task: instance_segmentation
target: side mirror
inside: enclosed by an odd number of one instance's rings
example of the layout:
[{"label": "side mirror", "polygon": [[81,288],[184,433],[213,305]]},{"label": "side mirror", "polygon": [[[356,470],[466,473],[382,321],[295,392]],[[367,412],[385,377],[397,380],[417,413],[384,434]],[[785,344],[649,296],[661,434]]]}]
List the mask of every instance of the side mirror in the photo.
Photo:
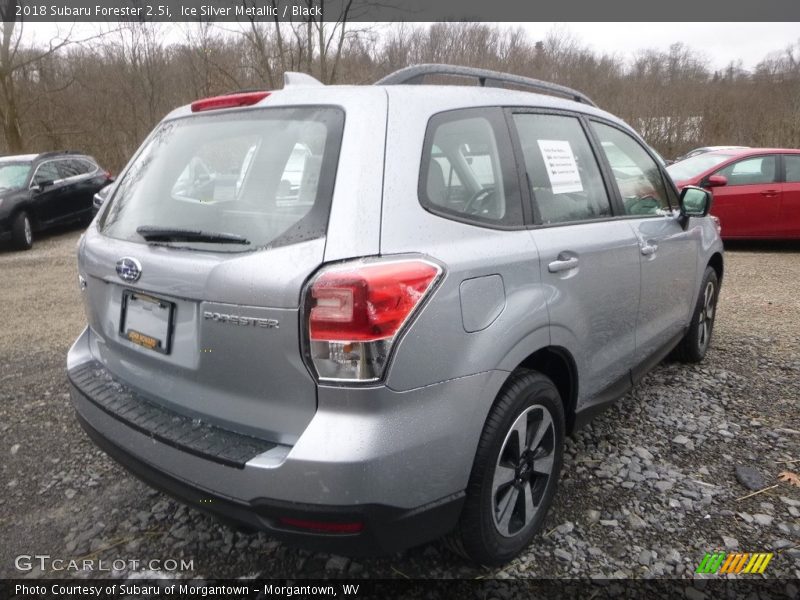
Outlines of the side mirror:
[{"label": "side mirror", "polygon": [[726,186],[728,182],[726,177],[722,175],[712,175],[707,178],[706,183],[707,187],[712,187],[710,188],[717,187]]},{"label": "side mirror", "polygon": [[50,180],[43,180],[45,181],[41,181],[34,185],[35,189],[40,192],[44,191],[47,187],[51,187],[54,183],[54,181]]},{"label": "side mirror", "polygon": [[105,201],[111,190],[112,186],[111,184],[105,186],[95,193],[93,197],[93,206],[95,209],[99,209]]},{"label": "side mirror", "polygon": [[711,201],[712,197],[710,192],[704,189],[694,186],[685,186],[681,192],[680,199],[680,213],[682,217],[703,217],[707,216],[711,207]]}]

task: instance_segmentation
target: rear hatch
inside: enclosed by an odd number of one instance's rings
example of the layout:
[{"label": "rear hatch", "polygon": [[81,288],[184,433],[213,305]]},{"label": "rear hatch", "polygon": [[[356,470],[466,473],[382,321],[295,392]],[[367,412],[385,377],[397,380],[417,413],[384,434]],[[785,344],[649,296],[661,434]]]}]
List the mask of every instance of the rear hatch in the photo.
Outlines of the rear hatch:
[{"label": "rear hatch", "polygon": [[298,307],[304,283],[324,260],[327,227],[343,145],[345,110],[340,106],[280,106],[189,113],[162,123],[131,162],[95,225],[88,230],[80,255],[80,271],[87,281],[85,296],[94,354],[112,374],[158,404],[205,422],[281,443],[294,443],[316,411],[316,385],[302,358]]}]

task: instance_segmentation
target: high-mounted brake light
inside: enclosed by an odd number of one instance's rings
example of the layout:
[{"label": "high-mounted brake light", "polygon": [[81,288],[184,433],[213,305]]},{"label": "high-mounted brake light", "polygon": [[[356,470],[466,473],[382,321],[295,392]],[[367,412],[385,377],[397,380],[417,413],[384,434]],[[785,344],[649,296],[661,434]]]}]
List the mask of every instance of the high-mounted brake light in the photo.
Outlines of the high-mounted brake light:
[{"label": "high-mounted brake light", "polygon": [[309,296],[311,307],[308,320],[308,333],[314,366],[320,379],[368,381],[379,379],[383,373],[396,336],[433,287],[442,272],[440,267],[430,262],[421,260],[392,260],[332,267],[319,273],[310,285]]},{"label": "high-mounted brake light", "polygon": [[191,103],[191,112],[197,112],[219,109],[254,105],[270,95],[270,92],[263,91],[257,92],[248,92],[238,93],[201,99]]}]

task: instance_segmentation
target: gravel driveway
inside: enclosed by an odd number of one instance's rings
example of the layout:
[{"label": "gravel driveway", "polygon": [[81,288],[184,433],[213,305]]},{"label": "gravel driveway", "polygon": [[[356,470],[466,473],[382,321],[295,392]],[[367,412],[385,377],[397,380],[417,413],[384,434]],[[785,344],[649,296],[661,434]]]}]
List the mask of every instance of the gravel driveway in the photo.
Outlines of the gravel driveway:
[{"label": "gravel driveway", "polygon": [[[188,577],[290,576],[409,577],[651,577],[691,575],[706,552],[719,549],[776,553],[765,574],[772,577],[800,578],[800,489],[776,479],[781,470],[800,472],[800,245],[775,248],[768,245],[729,248],[713,347],[706,362],[699,366],[663,363],[619,403],[569,440],[561,484],[543,533],[523,556],[499,570],[468,566],[437,542],[387,558],[357,561],[289,548],[261,534],[239,534],[139,483],[99,451],[83,433],[73,417],[64,370],[66,350],[84,326],[74,258],[79,232],[68,230],[37,241],[32,252],[0,251],[0,457],[0,577],[20,577],[13,560],[20,554],[47,554],[54,558],[119,560],[182,559],[194,561]],[[736,467],[751,467],[761,479],[750,484],[769,490],[755,495],[737,479]],[[27,577],[68,575],[34,569]]]}]

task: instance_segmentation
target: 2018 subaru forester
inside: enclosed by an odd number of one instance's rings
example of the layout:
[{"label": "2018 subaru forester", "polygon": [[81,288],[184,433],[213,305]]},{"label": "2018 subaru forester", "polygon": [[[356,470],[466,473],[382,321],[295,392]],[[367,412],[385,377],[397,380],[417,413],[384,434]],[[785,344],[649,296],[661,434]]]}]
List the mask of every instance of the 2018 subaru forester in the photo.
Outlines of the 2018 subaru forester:
[{"label": "2018 subaru forester", "polygon": [[[168,114],[133,157],[79,245],[79,277],[89,325],[68,353],[68,374],[78,419],[95,442],[139,477],[195,507],[309,547],[356,555],[391,552],[450,533],[454,547],[481,564],[504,563],[522,550],[541,526],[556,492],[565,435],[627,390],[671,350],[687,361],[700,361],[708,349],[723,270],[722,247],[704,190],[688,187],[680,196],[659,162],[634,130],[572,89],[506,74],[444,65],[423,65],[402,70],[371,86],[323,86],[308,76],[288,73],[282,91],[247,92],[201,100]],[[482,86],[416,85],[430,74],[476,78]]]}]

